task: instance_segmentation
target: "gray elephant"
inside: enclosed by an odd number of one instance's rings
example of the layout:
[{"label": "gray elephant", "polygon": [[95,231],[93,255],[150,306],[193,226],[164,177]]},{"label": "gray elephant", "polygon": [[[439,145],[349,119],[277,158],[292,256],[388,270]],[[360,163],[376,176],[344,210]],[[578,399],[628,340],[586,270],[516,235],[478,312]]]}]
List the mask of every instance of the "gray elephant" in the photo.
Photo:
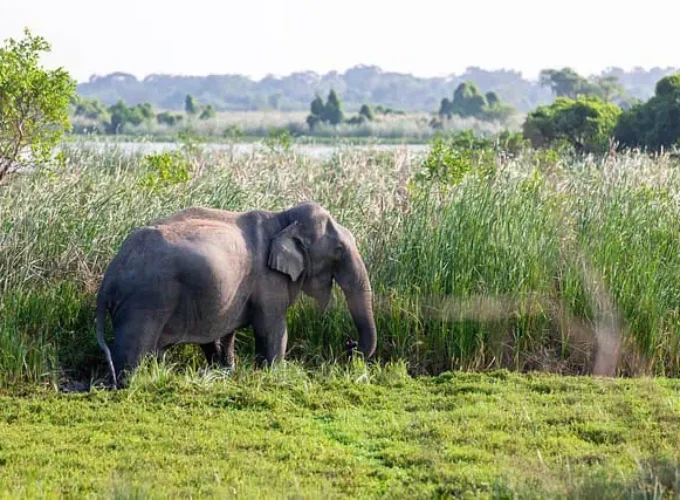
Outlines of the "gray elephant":
[{"label": "gray elephant", "polygon": [[[373,355],[376,347],[376,330],[373,313],[371,285],[353,234],[334,220],[327,210],[313,202],[304,202],[282,212],[259,211],[232,212],[209,208],[192,207],[133,231],[127,238],[105,272],[97,297],[97,339],[106,356],[115,388],[122,384],[124,375],[136,367],[145,353],[158,353],[172,345],[180,343],[200,343],[208,361],[233,367],[235,330],[252,325],[255,337],[257,363],[273,363],[284,358],[287,342],[286,310],[295,302],[301,291],[315,299],[323,311],[327,309],[334,279],[344,293],[348,307],[359,334],[358,348],[367,359]],[[106,313],[111,315],[115,336],[111,352],[103,339]]]}]

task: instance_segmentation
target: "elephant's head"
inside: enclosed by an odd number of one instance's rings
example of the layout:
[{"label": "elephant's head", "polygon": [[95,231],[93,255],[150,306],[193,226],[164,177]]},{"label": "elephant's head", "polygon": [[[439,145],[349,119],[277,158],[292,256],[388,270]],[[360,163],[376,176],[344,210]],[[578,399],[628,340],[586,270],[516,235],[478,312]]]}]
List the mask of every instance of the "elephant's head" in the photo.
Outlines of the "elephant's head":
[{"label": "elephant's head", "polygon": [[289,275],[293,281],[301,280],[303,292],[314,298],[319,304],[322,310],[326,310],[330,301],[333,282],[335,280],[344,293],[352,317],[359,334],[359,348],[367,358],[374,353],[376,346],[376,330],[372,307],[371,287],[366,269],[359,253],[355,239],[351,232],[336,222],[326,210],[317,204],[309,202],[300,204],[281,214],[284,229],[273,237],[268,262],[270,267],[278,271]]}]

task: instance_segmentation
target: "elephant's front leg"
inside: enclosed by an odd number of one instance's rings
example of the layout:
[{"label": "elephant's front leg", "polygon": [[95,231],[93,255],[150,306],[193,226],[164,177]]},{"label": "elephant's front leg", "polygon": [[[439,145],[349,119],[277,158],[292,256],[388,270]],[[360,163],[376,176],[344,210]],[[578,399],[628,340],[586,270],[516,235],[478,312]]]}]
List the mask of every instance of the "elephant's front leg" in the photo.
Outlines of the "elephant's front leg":
[{"label": "elephant's front leg", "polygon": [[287,328],[285,311],[285,307],[282,312],[256,312],[254,316],[253,325],[253,329],[255,334],[256,350],[256,364],[261,366],[265,360],[269,366],[273,363],[284,359],[287,345]]}]

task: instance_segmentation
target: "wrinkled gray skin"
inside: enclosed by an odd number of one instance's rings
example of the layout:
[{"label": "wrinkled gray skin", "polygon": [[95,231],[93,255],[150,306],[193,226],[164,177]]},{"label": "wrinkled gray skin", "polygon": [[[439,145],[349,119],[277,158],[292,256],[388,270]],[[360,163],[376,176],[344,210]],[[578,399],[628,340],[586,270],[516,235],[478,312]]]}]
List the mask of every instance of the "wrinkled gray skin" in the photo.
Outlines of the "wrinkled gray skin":
[{"label": "wrinkled gray skin", "polygon": [[[200,343],[209,362],[234,367],[234,331],[252,324],[255,335],[256,360],[270,364],[284,358],[287,342],[286,312],[302,291],[316,300],[323,311],[327,309],[334,279],[342,290],[359,335],[358,349],[368,358],[375,352],[376,332],[372,308],[371,288],[366,270],[352,234],[334,220],[324,208],[313,202],[305,202],[283,212],[250,211],[246,212],[231,212],[208,208],[192,207],[133,231],[124,242],[106,271],[97,298],[97,338],[107,357],[115,386],[122,385],[122,376],[136,367],[144,354],[161,352],[169,346],[180,343]],[[115,336],[111,353],[103,338],[106,313],[111,313]]]}]

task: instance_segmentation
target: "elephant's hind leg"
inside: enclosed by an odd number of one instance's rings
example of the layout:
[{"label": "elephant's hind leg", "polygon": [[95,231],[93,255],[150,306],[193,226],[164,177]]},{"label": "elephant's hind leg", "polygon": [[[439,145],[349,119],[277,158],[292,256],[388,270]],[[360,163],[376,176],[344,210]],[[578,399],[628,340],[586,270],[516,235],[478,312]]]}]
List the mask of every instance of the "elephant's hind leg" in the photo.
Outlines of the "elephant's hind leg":
[{"label": "elephant's hind leg", "polygon": [[144,356],[149,353],[157,354],[160,337],[169,315],[151,311],[139,311],[121,313],[114,324],[115,336],[112,352],[114,365],[119,384],[125,385],[123,379],[127,378],[137,367]]},{"label": "elephant's hind leg", "polygon": [[234,349],[235,332],[230,332],[221,338],[209,343],[200,344],[201,347],[206,357],[208,364],[213,365],[219,365],[231,369],[235,369]]}]

